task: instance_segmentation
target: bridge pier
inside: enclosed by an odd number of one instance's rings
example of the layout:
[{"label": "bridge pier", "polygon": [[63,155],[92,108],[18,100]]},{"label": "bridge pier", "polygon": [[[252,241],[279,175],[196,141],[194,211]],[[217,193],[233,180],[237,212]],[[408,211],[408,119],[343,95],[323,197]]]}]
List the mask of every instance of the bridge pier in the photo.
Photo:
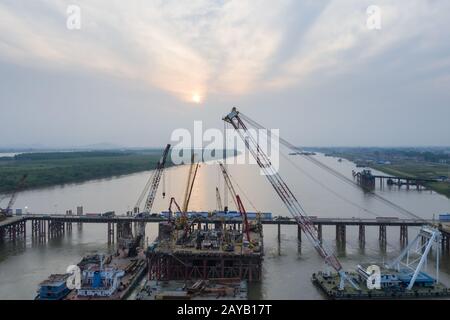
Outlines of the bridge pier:
[{"label": "bridge pier", "polygon": [[[78,206],[77,209],[77,216],[82,216],[83,214],[83,210],[84,212],[83,206]],[[79,231],[82,230],[83,224],[82,222],[77,222],[77,227]]]},{"label": "bridge pier", "polygon": [[450,239],[449,234],[445,233],[442,233],[442,238],[441,243],[442,251],[447,253],[450,252]]},{"label": "bridge pier", "polygon": [[108,222],[107,225],[107,232],[108,244],[110,244],[114,243],[114,223]]},{"label": "bridge pier", "polygon": [[48,220],[47,226],[48,228],[48,239],[49,239],[61,236],[65,233],[65,223],[63,222],[51,220]]},{"label": "bridge pier", "polygon": [[338,244],[345,245],[346,241],[346,225],[344,224],[337,224],[336,227],[336,240]]},{"label": "bridge pier", "polygon": [[282,242],[281,241],[281,224],[279,223],[278,222],[277,227],[278,232],[277,235],[278,243]]},{"label": "bridge pier", "polygon": [[317,224],[318,237],[321,243],[322,241],[322,226],[320,223],[318,226]]},{"label": "bridge pier", "polygon": [[358,239],[359,241],[360,247],[365,247],[365,225],[360,224],[359,227]]},{"label": "bridge pier", "polygon": [[382,248],[386,248],[387,241],[386,234],[386,225],[380,225],[379,228],[379,239],[380,245]]},{"label": "bridge pier", "polygon": [[406,225],[402,225],[401,227],[400,225],[400,242],[402,247],[408,244],[408,227]]}]

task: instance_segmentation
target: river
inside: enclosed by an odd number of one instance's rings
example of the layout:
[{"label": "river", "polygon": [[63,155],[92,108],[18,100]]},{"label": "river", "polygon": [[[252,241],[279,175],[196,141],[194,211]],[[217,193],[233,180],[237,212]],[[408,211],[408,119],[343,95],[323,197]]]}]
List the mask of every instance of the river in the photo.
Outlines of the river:
[{"label": "river", "polygon": [[[87,253],[113,250],[107,243],[106,225],[85,224],[80,231],[75,224],[72,232],[59,239],[52,239],[44,244],[34,244],[28,236],[25,242],[0,244],[0,299],[33,299],[39,282],[47,278],[50,273],[64,273],[67,266],[77,262]],[[298,156],[289,156],[288,160],[281,158],[280,173],[294,192],[309,215],[321,217],[349,217],[374,218],[372,212],[380,216],[396,216],[407,218],[382,202],[354,187],[341,181],[308,161]],[[297,241],[297,231],[295,226],[282,226],[281,244],[278,245],[276,226],[264,226],[265,257],[263,264],[263,281],[250,286],[250,297],[257,299],[323,299],[322,294],[312,285],[310,278],[312,273],[325,268],[322,261],[304,237],[299,253]],[[151,172],[142,172],[125,176],[22,192],[18,196],[15,207],[24,208],[33,213],[63,213],[69,209],[75,210],[81,204],[86,212],[103,212],[112,210],[120,215],[133,207]],[[328,246],[336,250],[339,258],[346,269],[353,269],[360,262],[381,262],[396,256],[400,252],[399,227],[387,227],[388,245],[386,251],[380,249],[377,237],[378,228],[372,227],[366,228],[366,249],[359,249],[357,242],[357,227],[347,227],[347,244],[345,250],[338,250],[335,245],[335,227],[323,227],[323,237]],[[259,175],[259,168],[255,165],[229,165],[228,169],[234,181],[238,183],[238,191],[243,197],[248,211],[254,211],[253,204],[258,210],[272,212],[274,216],[289,216],[288,212],[264,176]],[[450,211],[450,200],[434,192],[389,188],[379,189],[377,185],[377,193],[423,218],[431,219],[441,213]],[[190,203],[190,210],[211,210],[216,208],[215,186],[219,186],[224,199],[223,185],[217,165],[201,164]],[[186,182],[188,166],[167,168],[165,175],[166,198],[162,199],[161,186],[152,211],[167,210],[170,197],[174,196],[181,202]],[[339,163],[336,159],[318,154],[316,158],[350,178],[356,165],[345,160]],[[450,259],[445,255],[442,259],[440,280],[450,286]],[[146,233],[150,242],[157,236],[156,224],[148,224]],[[410,227],[409,240],[413,238],[418,229]]]}]

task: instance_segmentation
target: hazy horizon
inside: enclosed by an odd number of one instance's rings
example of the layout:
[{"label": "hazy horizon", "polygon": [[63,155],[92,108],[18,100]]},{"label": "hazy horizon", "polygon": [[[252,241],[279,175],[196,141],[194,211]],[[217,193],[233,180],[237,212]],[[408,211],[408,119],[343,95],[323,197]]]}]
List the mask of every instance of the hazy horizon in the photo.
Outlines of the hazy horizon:
[{"label": "hazy horizon", "polygon": [[[0,131],[0,148],[39,146],[46,148],[69,148],[103,143],[138,148],[162,147],[169,142],[172,131],[178,128],[193,129],[194,120],[202,120],[204,128],[223,128],[222,117],[234,106],[268,128],[280,129],[280,135],[294,144],[307,147],[357,146],[402,147],[450,146],[450,1],[387,1],[383,0],[313,1],[220,1],[198,0],[188,2],[170,1],[75,1],[81,10],[81,30],[69,30],[66,26],[67,8],[73,1],[48,0],[44,1],[4,0],[0,5],[0,101],[2,124]],[[381,30],[371,30],[366,26],[368,5],[378,5],[381,11]]]}]

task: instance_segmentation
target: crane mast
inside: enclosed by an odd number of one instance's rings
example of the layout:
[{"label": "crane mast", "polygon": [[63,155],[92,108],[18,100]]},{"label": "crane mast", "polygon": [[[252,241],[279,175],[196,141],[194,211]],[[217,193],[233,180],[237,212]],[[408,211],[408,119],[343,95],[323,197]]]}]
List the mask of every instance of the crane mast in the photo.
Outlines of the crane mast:
[{"label": "crane mast", "polygon": [[149,189],[143,212],[147,213],[151,213],[151,211],[156,195],[157,190],[164,170],[167,158],[171,145],[168,143],[162,155],[152,176],[147,183],[145,187],[143,192],[137,202],[135,208],[139,208],[147,190]]},{"label": "crane mast", "polygon": [[216,187],[216,193],[217,209],[218,211],[222,211],[224,210],[223,207],[221,198],[220,193],[218,187]]},{"label": "crane mast", "polygon": [[219,165],[221,169],[224,179],[226,185],[232,196],[234,202],[236,206],[237,210],[239,210],[241,216],[243,220],[244,226],[244,231],[246,235],[248,241],[250,242],[249,225],[246,211],[244,207],[240,197],[236,192],[232,183],[229,175],[223,163],[219,162]]},{"label": "crane mast", "polygon": [[252,155],[266,177],[269,181],[276,192],[315,249],[328,265],[332,267],[340,276],[340,283],[339,288],[343,290],[345,280],[348,280],[355,289],[359,288],[345,273],[340,262],[334,254],[322,244],[318,235],[318,231],[295,196],[284,181],[278,172],[272,165],[270,159],[260,147],[255,137],[250,134],[246,125],[240,116],[236,108],[233,108],[231,112],[222,119],[232,125],[243,141],[246,147]]}]

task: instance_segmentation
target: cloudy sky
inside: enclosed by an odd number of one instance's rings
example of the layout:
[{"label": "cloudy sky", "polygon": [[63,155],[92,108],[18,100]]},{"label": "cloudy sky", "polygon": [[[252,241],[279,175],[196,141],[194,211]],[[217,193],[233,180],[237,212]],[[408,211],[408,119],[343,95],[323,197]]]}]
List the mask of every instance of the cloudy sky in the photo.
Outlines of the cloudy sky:
[{"label": "cloudy sky", "polygon": [[[418,145],[450,145],[450,1],[444,0],[337,0],[333,1],[311,0],[192,0],[188,1],[156,0],[70,0],[1,0],[0,8],[0,147],[40,145],[52,147],[86,145],[104,142],[125,146],[161,146],[169,140],[172,131],[177,128],[193,129],[193,120],[203,120],[205,127],[224,128],[220,118],[233,106],[270,128],[279,128],[281,135],[299,145],[381,146]],[[67,29],[68,5],[77,5],[81,10],[81,29]],[[381,29],[368,29],[366,8],[371,5],[380,7]]]}]

